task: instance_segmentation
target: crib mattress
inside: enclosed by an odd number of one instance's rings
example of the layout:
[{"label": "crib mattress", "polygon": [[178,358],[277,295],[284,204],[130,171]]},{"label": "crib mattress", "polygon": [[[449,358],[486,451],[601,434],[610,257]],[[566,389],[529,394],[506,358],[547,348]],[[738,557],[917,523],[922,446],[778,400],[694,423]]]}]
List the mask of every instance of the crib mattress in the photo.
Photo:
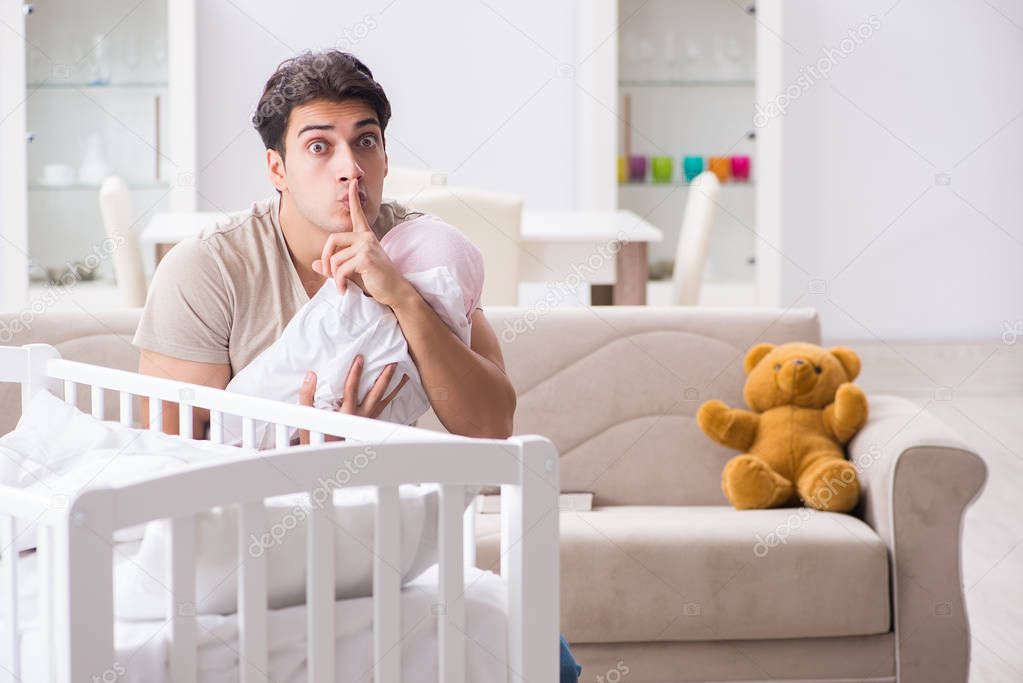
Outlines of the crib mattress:
[{"label": "crib mattress", "polygon": [[[507,601],[505,584],[496,574],[467,567],[466,582],[467,681],[478,683],[494,683],[507,681]],[[430,608],[438,602],[436,565],[402,589],[402,666],[404,683],[438,683],[437,619]],[[116,621],[115,626],[115,657],[108,671],[94,673],[94,680],[128,683],[171,683],[168,668],[168,621]],[[372,682],[373,674],[372,597],[342,600],[335,602],[336,680],[340,683]],[[306,611],[303,605],[268,611],[268,678],[275,683],[298,683],[306,681]],[[197,680],[203,683],[223,683],[238,681],[239,642],[236,615],[198,615]],[[19,561],[22,683],[44,681],[43,663],[53,658],[41,651],[42,641],[37,624],[34,555],[26,555]],[[0,665],[9,671],[9,663],[0,657]],[[0,614],[6,632],[7,614]]]}]

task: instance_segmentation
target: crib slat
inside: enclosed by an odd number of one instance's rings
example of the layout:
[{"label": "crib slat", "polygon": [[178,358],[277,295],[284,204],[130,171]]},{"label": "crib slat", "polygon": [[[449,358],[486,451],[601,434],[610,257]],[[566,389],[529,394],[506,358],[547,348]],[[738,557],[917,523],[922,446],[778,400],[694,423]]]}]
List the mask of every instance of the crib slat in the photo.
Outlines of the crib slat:
[{"label": "crib slat", "polygon": [[438,550],[439,570],[438,658],[439,664],[439,680],[448,683],[464,683],[466,651],[464,590],[463,517],[465,502],[465,487],[458,485],[442,485],[440,489],[439,514],[439,546]]},{"label": "crib slat", "polygon": [[120,412],[120,423],[125,426],[132,427],[134,419],[134,409],[133,394],[125,391],[119,392]]},{"label": "crib slat", "polygon": [[287,425],[275,424],[275,448],[284,448],[290,446],[289,431],[290,431]]},{"label": "crib slat", "polygon": [[179,403],[179,435],[189,438],[193,438],[193,407],[185,403]]},{"label": "crib slat", "polygon": [[149,400],[149,429],[153,431],[162,431],[163,427],[163,400],[150,397]]},{"label": "crib slat", "polygon": [[465,566],[470,567],[476,566],[477,559],[476,536],[476,515],[480,499],[480,495],[475,495],[463,514],[463,542],[464,562]]},{"label": "crib slat", "polygon": [[245,448],[255,448],[255,422],[253,418],[249,417],[242,417],[242,446]]},{"label": "crib slat", "polygon": [[332,490],[320,490],[309,493],[311,514],[308,519],[307,550],[307,640],[308,682],[313,683],[335,683],[335,660],[334,607],[335,603],[333,523],[331,518],[333,514]]},{"label": "crib slat", "polygon": [[400,683],[401,673],[401,653],[400,648],[401,614],[400,590],[401,586],[401,535],[399,493],[398,486],[378,486],[377,491],[377,503],[375,515],[373,585],[375,683]]},{"label": "crib slat", "polygon": [[92,681],[94,676],[103,676],[115,660],[114,638],[113,587],[113,495],[108,489],[91,489],[78,494],[72,506],[71,519],[68,524],[59,526],[61,557],[58,567],[61,590],[61,623],[59,647],[53,650],[60,660],[60,668],[67,681]]},{"label": "crib slat", "polygon": [[15,542],[16,532],[14,518],[5,516],[0,524],[0,547],[2,547],[2,555],[0,569],[0,583],[3,587],[4,612],[8,617],[4,626],[3,644],[5,659],[8,663],[8,670],[3,672],[8,683],[15,683],[21,680],[20,649],[18,638],[18,630],[19,618],[17,597],[18,593],[18,555]]},{"label": "crib slat", "polygon": [[324,433],[315,431],[310,432],[310,445],[321,445],[325,443]]},{"label": "crib slat", "polygon": [[65,402],[71,405],[77,405],[77,383],[70,380],[64,380],[64,398]]},{"label": "crib slat", "polygon": [[217,444],[221,444],[224,442],[223,413],[218,410],[210,410],[210,441]]},{"label": "crib slat", "polygon": [[105,393],[103,387],[95,385],[91,385],[91,413],[93,417],[99,420],[103,420],[105,417]]},{"label": "crib slat", "polygon": [[238,577],[238,611],[241,683],[254,683],[267,681],[267,573],[265,552],[256,556],[248,550],[253,538],[261,538],[265,530],[265,504],[261,501],[239,504],[239,551],[240,565]]},{"label": "crib slat", "polygon": [[190,516],[167,519],[167,556],[166,574],[170,590],[167,601],[167,616],[170,622],[169,660],[171,679],[175,683],[195,683],[197,674],[196,581],[194,559],[195,535],[195,517]]},{"label": "crib slat", "polygon": [[[53,591],[55,580],[54,573],[53,548],[53,535],[52,528],[40,525],[37,529],[36,555],[38,586],[38,599],[37,606],[41,635],[41,651],[48,653],[55,652],[54,621],[54,598]],[[44,657],[41,664],[44,681],[48,683],[54,681],[55,674],[53,657]]]}]

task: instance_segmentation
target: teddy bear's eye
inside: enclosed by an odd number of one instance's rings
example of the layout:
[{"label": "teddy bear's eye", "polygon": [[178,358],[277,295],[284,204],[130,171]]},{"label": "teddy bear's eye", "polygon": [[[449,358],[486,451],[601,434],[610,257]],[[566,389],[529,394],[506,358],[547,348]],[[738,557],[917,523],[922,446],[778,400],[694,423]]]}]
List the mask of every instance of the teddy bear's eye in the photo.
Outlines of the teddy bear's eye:
[{"label": "teddy bear's eye", "polygon": [[781,365],[779,364],[775,364],[774,367],[775,370],[779,370],[781,369]]},{"label": "teddy bear's eye", "polygon": [[814,370],[816,374],[820,374],[822,371],[821,367],[819,366],[814,366]]}]

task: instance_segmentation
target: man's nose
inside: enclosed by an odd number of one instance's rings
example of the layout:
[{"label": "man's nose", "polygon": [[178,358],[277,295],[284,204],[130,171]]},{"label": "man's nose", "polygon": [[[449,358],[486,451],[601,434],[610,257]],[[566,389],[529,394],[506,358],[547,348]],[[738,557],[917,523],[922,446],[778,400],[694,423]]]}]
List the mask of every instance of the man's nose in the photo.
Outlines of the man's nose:
[{"label": "man's nose", "polygon": [[346,147],[340,146],[335,156],[333,171],[338,181],[345,182],[363,178],[364,172],[358,164],[353,154]]}]

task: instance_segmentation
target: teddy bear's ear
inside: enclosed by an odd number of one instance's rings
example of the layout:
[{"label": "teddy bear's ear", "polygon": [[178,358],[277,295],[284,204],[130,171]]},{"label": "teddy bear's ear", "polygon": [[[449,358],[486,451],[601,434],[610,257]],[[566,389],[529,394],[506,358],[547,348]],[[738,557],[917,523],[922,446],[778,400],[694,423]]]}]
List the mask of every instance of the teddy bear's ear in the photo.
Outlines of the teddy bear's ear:
[{"label": "teddy bear's ear", "polygon": [[745,357],[744,364],[744,372],[748,375],[759,362],[776,347],[772,344],[768,343],[761,343],[750,348]]},{"label": "teddy bear's ear", "polygon": [[861,363],[857,354],[850,348],[838,346],[830,349],[830,353],[835,356],[844,369],[850,381],[854,380],[859,374],[861,367]]}]

